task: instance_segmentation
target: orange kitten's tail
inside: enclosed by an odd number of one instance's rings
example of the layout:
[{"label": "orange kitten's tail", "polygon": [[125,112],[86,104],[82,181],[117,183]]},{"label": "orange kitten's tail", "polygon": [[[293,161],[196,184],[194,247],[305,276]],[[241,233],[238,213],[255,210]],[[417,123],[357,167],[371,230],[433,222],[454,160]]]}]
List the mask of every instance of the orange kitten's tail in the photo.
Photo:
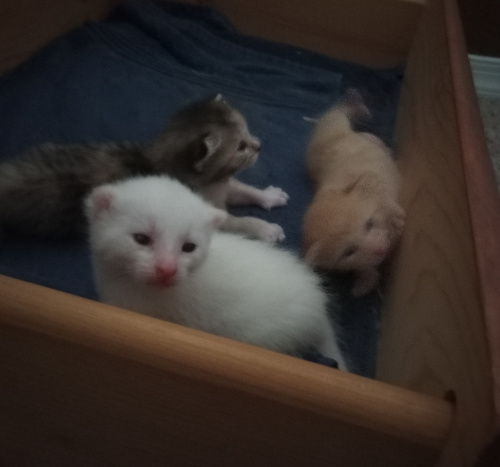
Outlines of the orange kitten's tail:
[{"label": "orange kitten's tail", "polygon": [[348,88],[345,92],[337,106],[337,108],[343,111],[351,122],[355,119],[371,118],[371,113],[365,104],[363,98],[359,92],[359,91],[353,88]]},{"label": "orange kitten's tail", "polygon": [[359,92],[359,91],[353,88],[348,88],[340,99],[338,103],[327,112],[324,117],[331,115],[332,119],[335,117],[341,121],[346,119],[349,123],[349,126],[355,120],[371,118],[371,112],[365,104],[363,98]]},{"label": "orange kitten's tail", "polygon": [[315,133],[317,139],[322,140],[323,136],[330,137],[352,131],[352,122],[357,119],[365,119],[371,117],[371,113],[365,104],[361,94],[356,89],[350,88],[343,95],[338,103],[329,110],[318,120]]}]

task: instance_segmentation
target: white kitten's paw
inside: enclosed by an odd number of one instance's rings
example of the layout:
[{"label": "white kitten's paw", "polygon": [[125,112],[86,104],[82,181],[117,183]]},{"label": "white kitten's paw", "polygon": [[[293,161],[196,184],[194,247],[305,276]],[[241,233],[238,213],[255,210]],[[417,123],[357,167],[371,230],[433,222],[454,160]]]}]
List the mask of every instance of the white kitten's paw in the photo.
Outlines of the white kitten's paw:
[{"label": "white kitten's paw", "polygon": [[264,241],[271,243],[275,243],[284,241],[286,237],[282,228],[282,227],[277,224],[272,224],[268,223],[264,226],[261,227],[257,233],[258,238]]},{"label": "white kitten's paw", "polygon": [[262,197],[260,205],[263,209],[269,210],[274,207],[283,206],[287,204],[289,197],[289,195],[280,188],[272,186],[270,186],[263,190],[262,191]]}]

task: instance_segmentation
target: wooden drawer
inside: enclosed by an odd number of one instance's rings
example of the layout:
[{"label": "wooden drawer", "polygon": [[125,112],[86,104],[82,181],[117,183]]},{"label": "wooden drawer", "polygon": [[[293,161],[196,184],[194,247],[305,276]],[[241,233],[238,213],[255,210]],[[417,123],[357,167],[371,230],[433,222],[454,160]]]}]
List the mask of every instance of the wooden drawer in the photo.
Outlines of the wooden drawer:
[{"label": "wooden drawer", "polygon": [[[497,434],[500,366],[500,291],[500,205],[492,168],[488,158],[455,0],[320,0],[279,2],[214,0],[202,2],[219,8],[244,32],[297,45],[372,66],[390,66],[405,61],[406,70],[399,110],[396,137],[404,180],[402,203],[407,210],[407,227],[390,272],[389,290],[383,311],[377,380],[364,378],[128,312],[7,277],[0,277],[1,382],[0,387],[1,438],[0,457],[2,465],[85,465],[322,466],[455,466],[475,464],[481,454],[494,459],[495,448],[487,449]],[[0,5],[0,70],[11,69],[52,38],[87,20],[103,17],[113,1],[45,0],[6,1]]]}]

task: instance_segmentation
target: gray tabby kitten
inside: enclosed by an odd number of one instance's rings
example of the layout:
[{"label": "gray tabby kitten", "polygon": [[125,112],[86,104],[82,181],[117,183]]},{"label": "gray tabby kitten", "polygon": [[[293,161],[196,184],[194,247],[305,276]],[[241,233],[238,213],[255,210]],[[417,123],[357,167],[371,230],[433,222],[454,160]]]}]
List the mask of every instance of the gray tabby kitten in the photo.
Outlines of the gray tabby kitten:
[{"label": "gray tabby kitten", "polygon": [[[210,202],[221,209],[233,204],[256,204],[267,209],[286,204],[288,197],[282,190],[272,187],[262,190],[244,184],[232,178],[237,172],[254,164],[259,154],[260,142],[250,134],[244,117],[221,97],[221,95],[189,104],[175,114],[164,131],[154,140],[146,144],[122,143],[61,144],[46,143],[29,150],[19,157],[0,164],[0,226],[11,231],[43,236],[67,236],[85,233],[86,222],[82,206],[83,199],[95,186],[134,176],[166,173],[171,175],[201,194]],[[222,228],[243,233],[272,242],[284,240],[282,227],[256,218],[228,216]]]}]

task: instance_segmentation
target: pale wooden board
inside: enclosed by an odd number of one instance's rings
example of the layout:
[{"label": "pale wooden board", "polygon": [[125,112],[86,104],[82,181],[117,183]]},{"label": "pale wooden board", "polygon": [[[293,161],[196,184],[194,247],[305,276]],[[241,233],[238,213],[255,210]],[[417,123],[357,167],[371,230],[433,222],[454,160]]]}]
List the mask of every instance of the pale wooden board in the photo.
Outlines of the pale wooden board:
[{"label": "pale wooden board", "polygon": [[[225,0],[196,1],[189,2],[214,6],[224,13],[243,32],[304,47],[340,58],[376,66],[393,66],[401,63],[406,56],[421,13],[423,0],[338,0],[334,1],[314,0],[310,1],[294,0],[287,1],[284,9],[282,2],[270,2],[266,0],[255,0],[248,2]],[[5,0],[0,3],[0,74],[18,65],[38,49],[59,35],[89,20],[103,19],[112,6],[120,0]]]},{"label": "pale wooden board", "polygon": [[438,455],[447,437],[453,416],[450,404],[444,401],[269,351],[200,332],[9,278],[0,275],[0,364],[3,382],[0,386],[0,409],[2,416],[0,443],[0,463],[8,465],[45,459],[60,465],[73,465],[77,461],[90,465],[136,465],[141,456],[143,466],[163,460],[168,465],[316,465],[369,466],[429,465]]},{"label": "pale wooden board", "polygon": [[[451,391],[455,394],[457,411],[453,432],[442,459],[442,466],[472,465],[493,434],[494,414],[490,360],[487,346],[481,283],[476,262],[476,254],[465,181],[456,108],[460,96],[455,96],[450,63],[450,48],[457,46],[449,42],[442,0],[434,0],[429,3],[407,64],[397,131],[400,162],[404,183],[401,199],[408,215],[406,228],[393,265],[387,302],[384,308],[378,370],[378,377],[385,381],[441,397]],[[454,6],[446,0],[448,9]]]},{"label": "pale wooden board", "polygon": [[425,0],[352,0],[348,1],[298,0],[289,0],[285,3],[262,0],[252,0],[250,9],[248,3],[229,0],[190,1],[190,3],[201,3],[215,7],[226,14],[242,32],[307,48],[334,56],[338,58],[357,62],[371,66],[392,66],[401,64],[407,55]]},{"label": "pale wooden board", "polygon": [[88,20],[94,20],[101,19],[109,9],[111,4],[115,3],[119,0],[1,0],[0,5],[0,74],[16,66],[24,61],[37,50],[56,37]]},{"label": "pale wooden board", "polygon": [[[426,25],[420,32],[411,56],[400,121],[400,140],[404,145],[403,169],[408,182],[402,197],[409,210],[408,226],[393,273],[393,292],[388,302],[381,352],[380,374],[389,381],[440,397],[450,389],[455,390],[458,402],[456,424],[442,465],[470,465],[490,435],[494,419],[489,365],[482,311],[482,300],[487,299],[478,273],[459,144],[470,145],[456,129],[463,123],[457,122],[447,45],[446,27],[442,19],[443,12],[440,1],[431,3]],[[366,1],[345,1],[309,3],[292,1],[286,10],[271,2],[215,2],[245,31],[296,44],[364,63],[377,64],[393,64],[405,56],[421,11],[419,3],[390,0]],[[112,1],[48,0],[42,3],[35,0],[7,1],[0,3],[0,70],[6,70],[19,63],[49,40],[89,18],[102,18]],[[40,361],[50,365],[53,349],[59,349],[61,334],[54,341],[46,342],[50,349],[44,354],[40,336],[26,332],[24,345],[6,339],[21,359],[23,348],[35,355],[38,348]],[[341,422],[360,426],[365,422],[361,414],[379,421],[369,429],[383,433],[382,425],[399,426],[372,411],[366,405],[354,405],[356,416],[351,413]],[[444,439],[450,411],[444,409],[446,416],[439,415],[428,427],[426,414],[412,436],[428,429],[435,448]],[[61,360],[53,362],[54,386],[46,386],[38,401],[46,401],[52,389],[72,386],[62,376],[71,366],[61,355]],[[354,399],[372,390],[372,383],[361,379],[349,384]],[[378,397],[398,400],[397,388],[385,385]],[[486,304],[492,318],[499,295],[491,294]],[[91,379],[99,396],[105,398],[106,392],[98,377]],[[113,370],[113,364],[104,357],[99,375]],[[53,310],[54,297],[49,293],[42,310]],[[91,359],[84,366],[83,374],[93,374]],[[123,378],[132,378],[129,361],[125,366]],[[31,379],[20,371],[18,381],[27,384]],[[481,276],[486,279],[488,262],[482,262]],[[35,385],[24,394],[36,396],[39,388]],[[70,344],[68,348],[68,359],[78,354]],[[423,408],[420,402],[397,409],[404,411],[409,407]],[[68,300],[63,307],[74,308],[73,299]],[[6,331],[6,336],[18,335],[14,328]],[[406,459],[419,461],[409,450]],[[332,434],[346,425],[331,426]],[[376,447],[368,441],[366,454]],[[11,364],[17,360],[7,358],[6,369]],[[34,306],[29,297],[25,307]],[[468,193],[475,184],[468,181]],[[394,452],[402,453],[396,442]],[[33,294],[33,289],[27,288],[24,293]],[[481,224],[474,220],[476,232]],[[376,18],[368,26],[369,18]]]},{"label": "pale wooden board", "polygon": [[445,11],[449,26],[448,31],[449,40],[454,46],[450,51],[452,78],[456,99],[457,122],[459,127],[467,192],[470,207],[471,219],[484,312],[494,380],[495,409],[498,418],[500,411],[500,244],[500,199],[493,167],[486,143],[477,97],[474,91],[474,84],[461,29],[455,26],[459,23],[458,12],[450,1]]}]

